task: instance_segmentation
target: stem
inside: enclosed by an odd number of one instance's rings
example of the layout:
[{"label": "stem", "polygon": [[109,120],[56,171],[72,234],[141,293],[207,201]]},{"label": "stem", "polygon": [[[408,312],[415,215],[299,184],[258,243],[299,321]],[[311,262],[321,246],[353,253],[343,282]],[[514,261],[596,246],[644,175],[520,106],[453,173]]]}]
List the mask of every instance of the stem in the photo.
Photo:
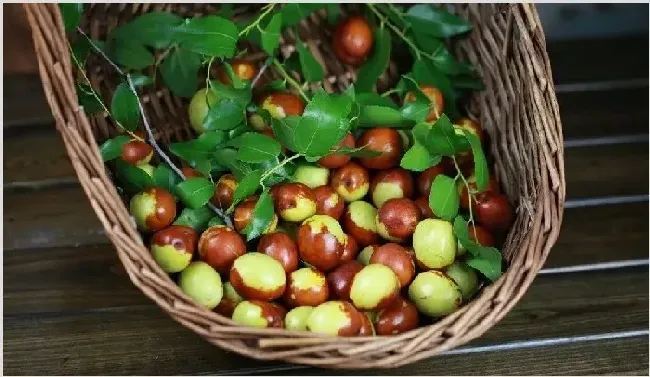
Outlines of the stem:
[{"label": "stem", "polygon": [[369,3],[365,4],[370,8],[373,13],[375,13],[382,23],[385,23],[388,27],[392,29],[395,34],[397,35],[406,43],[412,48],[416,55],[416,58],[418,61],[423,53],[408,37],[407,38],[401,30],[391,23],[387,19],[381,12],[376,9],[374,4]]},{"label": "stem", "polygon": [[251,82],[251,88],[255,87],[255,86],[264,73],[267,68],[268,68],[270,62],[266,61],[265,62],[260,68],[260,69],[257,74],[253,79]]},{"label": "stem", "polygon": [[273,63],[275,67],[287,82],[288,83],[296,89],[303,99],[307,102],[309,102],[309,98],[306,95],[302,89],[300,84],[297,81],[290,77],[284,68],[277,59],[274,59]]},{"label": "stem", "polygon": [[248,32],[255,27],[258,26],[261,21],[266,15],[272,11],[276,4],[272,3],[267,5],[268,9],[267,9],[252,23],[239,33],[238,37],[242,37],[244,35],[248,34]]},{"label": "stem", "polygon": [[210,86],[210,74],[211,66],[215,58],[216,57],[211,57],[209,61],[208,62],[206,80],[206,88],[209,88]]},{"label": "stem", "polygon": [[393,88],[381,94],[382,97],[386,97],[394,93],[398,93],[402,91],[396,88]]},{"label": "stem", "polygon": [[474,224],[473,214],[472,207],[473,194],[471,193],[469,185],[466,179],[463,174],[462,175],[461,169],[456,160],[455,156],[452,156],[453,161],[458,173],[457,177],[460,176],[468,192],[469,206],[469,218],[468,223]]},{"label": "stem", "polygon": [[302,156],[301,154],[296,154],[292,156],[287,158],[286,158],[276,166],[269,170],[261,176],[260,181],[260,182],[264,183],[262,182],[271,175],[271,174],[279,169],[289,162]]}]

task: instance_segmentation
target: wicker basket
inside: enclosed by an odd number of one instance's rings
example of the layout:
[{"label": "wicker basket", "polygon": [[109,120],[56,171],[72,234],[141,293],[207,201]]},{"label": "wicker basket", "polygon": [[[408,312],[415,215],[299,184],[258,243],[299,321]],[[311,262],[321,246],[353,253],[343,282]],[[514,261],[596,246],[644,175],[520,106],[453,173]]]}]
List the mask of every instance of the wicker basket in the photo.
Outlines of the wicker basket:
[{"label": "wicker basket", "polygon": [[[508,313],[526,291],[544,262],[559,233],[562,220],[565,192],[562,131],[544,35],[534,4],[505,5],[487,4],[456,5],[453,9],[475,25],[474,30],[456,46],[456,53],[477,66],[488,88],[470,100],[466,110],[478,119],[491,138],[489,150],[495,161],[494,170],[508,197],[516,206],[516,220],[506,240],[503,253],[510,267],[498,281],[482,290],[479,296],[456,312],[435,323],[397,336],[345,338],[325,337],[276,329],[260,329],[238,326],[231,320],[195,304],[153,260],[134,224],[100,156],[98,142],[117,132],[109,121],[102,117],[89,118],[80,109],[75,91],[76,73],[71,62],[61,15],[56,4],[24,4],[34,39],[44,91],[78,177],[97,215],[102,222],[132,282],[177,321],[222,348],[256,359],[277,360],[323,367],[342,368],[395,367],[430,357],[479,337]],[[170,10],[185,16],[197,15],[215,11],[215,6],[207,4],[93,4],[87,8],[81,26],[93,38],[103,39],[110,30],[140,14],[156,9]],[[194,137],[187,120],[184,101],[173,96],[165,89],[149,88],[144,94],[146,111],[162,143]],[[323,13],[314,13],[300,24],[299,32],[326,70],[326,90],[344,89],[354,77],[354,70],[333,59],[323,59],[332,55],[330,48],[331,32]],[[117,85],[119,79],[98,59],[89,61],[87,73],[94,87],[105,96],[110,95]],[[286,55],[292,50],[293,32],[289,31],[283,36],[281,52]],[[396,64],[392,65],[381,81],[389,84],[397,75]],[[252,11],[248,5],[236,6],[235,16]]]}]

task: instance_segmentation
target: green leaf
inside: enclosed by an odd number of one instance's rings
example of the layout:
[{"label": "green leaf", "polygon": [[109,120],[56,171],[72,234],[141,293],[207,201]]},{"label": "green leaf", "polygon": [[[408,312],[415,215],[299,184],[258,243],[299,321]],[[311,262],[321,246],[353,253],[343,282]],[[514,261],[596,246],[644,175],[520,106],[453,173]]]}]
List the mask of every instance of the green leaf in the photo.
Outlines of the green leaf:
[{"label": "green leaf", "polygon": [[474,173],[476,181],[476,186],[479,192],[481,192],[485,190],[489,182],[489,169],[480,140],[477,136],[472,133],[468,131],[465,131],[465,136],[469,142],[471,147],[474,161]]},{"label": "green leaf", "polygon": [[184,208],[178,218],[174,221],[173,225],[182,225],[187,226],[192,228],[199,234],[205,230],[208,226],[209,221],[214,217],[214,213],[208,206],[202,206],[197,208]]},{"label": "green leaf", "polygon": [[267,171],[271,169],[275,169],[272,174],[264,178],[264,184],[266,187],[270,187],[278,183],[285,181],[291,180],[295,171],[297,167],[295,163],[291,161],[286,163],[279,167],[280,162],[278,158],[274,158],[274,159],[255,164],[251,164],[253,168],[263,171]]},{"label": "green leaf", "polygon": [[75,59],[82,65],[84,64],[89,54],[92,49],[92,45],[88,39],[84,37],[85,38],[78,38],[71,46],[72,53]]},{"label": "green leaf", "polygon": [[230,98],[224,98],[209,108],[209,110],[203,121],[203,126],[205,130],[231,130],[238,126],[244,119],[244,109],[236,99]]},{"label": "green leaf", "polygon": [[412,171],[420,172],[430,167],[438,164],[441,160],[441,156],[432,156],[424,146],[423,146],[417,142],[404,154],[399,165],[403,168]]},{"label": "green leaf", "polygon": [[281,10],[283,25],[283,27],[289,27],[297,25],[300,21],[307,17],[308,15],[317,10],[323,8],[324,4],[310,3],[287,3]]},{"label": "green leaf", "polygon": [[342,154],[356,158],[366,158],[375,157],[381,155],[381,152],[376,151],[367,149],[366,146],[359,146],[361,147],[354,148],[340,147],[332,149],[331,153]]},{"label": "green leaf", "polygon": [[169,149],[173,154],[187,162],[189,165],[207,175],[208,175],[211,169],[211,163],[214,158],[214,154],[220,147],[225,139],[225,134],[221,131],[210,131],[202,134],[196,139],[184,142],[173,143],[169,145]]},{"label": "green leaf", "polygon": [[340,5],[336,3],[326,3],[325,6],[327,14],[327,19],[329,24],[334,26],[337,22],[339,17],[340,11]]},{"label": "green leaf", "polygon": [[104,162],[112,160],[121,156],[123,146],[131,140],[130,136],[124,135],[119,135],[114,138],[106,140],[100,147],[100,153]]},{"label": "green leaf", "polygon": [[382,96],[376,93],[372,92],[367,92],[365,93],[360,93],[356,95],[356,100],[362,107],[365,106],[372,105],[396,109],[399,107],[390,98]]},{"label": "green leaf", "polygon": [[466,261],[467,265],[479,271],[491,281],[494,282],[502,275],[502,255],[495,247],[480,247],[471,251],[471,256]]},{"label": "green leaf", "polygon": [[349,130],[350,125],[347,117],[350,112],[352,105],[351,98],[345,94],[338,95],[325,93],[321,88],[306,107],[298,127],[296,127],[295,139],[297,148],[299,152],[307,156],[313,157],[322,156],[328,153],[331,147],[337,144],[345,135]]},{"label": "green leaf", "polygon": [[443,114],[430,129],[427,135],[425,145],[433,155],[452,156],[460,149],[459,146],[458,137],[452,124],[445,114]]},{"label": "green leaf", "polygon": [[427,84],[436,87],[442,92],[444,101],[444,112],[448,114],[454,119],[459,117],[456,104],[456,98],[450,79],[430,63],[424,60],[417,60],[413,66],[413,76],[415,80],[421,84]]},{"label": "green leaf", "polygon": [[224,84],[218,81],[210,81],[210,87],[214,92],[217,98],[228,98],[234,100],[241,105],[242,109],[245,109],[251,101],[252,97],[252,89],[248,83],[243,83],[245,86],[242,88],[236,88],[232,86]]},{"label": "green leaf", "polygon": [[429,104],[432,101],[425,95],[417,81],[414,79],[412,74],[406,74],[408,75],[403,75],[396,87],[404,92],[412,93],[414,96],[416,101],[425,103]]},{"label": "green leaf", "polygon": [[268,227],[271,223],[274,213],[274,208],[272,199],[268,190],[263,191],[255,205],[253,215],[253,219],[243,231],[243,233],[247,235],[247,241],[251,241],[261,235]]},{"label": "green leaf", "polygon": [[236,150],[231,148],[221,148],[213,153],[214,161],[218,167],[225,167],[224,170],[228,170],[232,172],[235,176],[238,182],[242,181],[252,170],[249,165],[239,161],[236,158]]},{"label": "green leaf", "polygon": [[217,216],[213,216],[209,221],[207,225],[207,227],[211,227],[221,225],[226,225],[224,221],[221,217]]},{"label": "green leaf", "polygon": [[182,181],[182,179],[165,163],[160,163],[156,168],[154,172],[153,179],[156,186],[166,189],[170,193],[174,194],[175,188],[178,183]]},{"label": "green leaf", "polygon": [[405,104],[400,110],[401,116],[406,119],[411,120],[417,123],[421,122],[425,122],[427,117],[430,112],[430,108],[428,103],[418,101],[414,101]]},{"label": "green leaf", "polygon": [[302,41],[297,40],[295,45],[297,49],[301,71],[303,76],[306,81],[311,83],[321,81],[323,78],[323,69],[319,62],[315,58],[310,50],[306,47]]},{"label": "green leaf", "polygon": [[206,178],[198,177],[192,177],[178,184],[175,190],[182,202],[189,208],[195,209],[205,205],[215,193],[215,187],[213,183]]},{"label": "green leaf", "polygon": [[231,21],[215,15],[210,15],[191,19],[176,28],[175,29],[181,46],[195,52],[211,56],[231,58],[235,53],[238,36],[238,29]]},{"label": "green leaf", "polygon": [[366,92],[372,91],[379,77],[385,72],[388,67],[390,60],[392,42],[390,32],[386,29],[379,29],[375,31],[375,38],[372,56],[360,67],[357,73],[357,78],[355,84],[359,91]]},{"label": "green leaf", "polygon": [[235,73],[231,65],[227,62],[223,62],[223,66],[225,69],[229,79],[232,84],[233,87],[239,89],[247,87],[243,80],[238,77]]},{"label": "green leaf", "polygon": [[135,87],[142,87],[150,85],[152,85],[154,81],[153,80],[150,76],[139,73],[135,72],[137,73],[132,73],[130,74],[132,82]]},{"label": "green leaf", "polygon": [[121,26],[113,30],[110,35],[115,38],[130,41],[157,49],[165,48],[171,45],[174,41],[176,27],[181,24],[182,18],[170,12],[156,11],[148,12]]},{"label": "green leaf", "polygon": [[298,116],[288,116],[283,118],[279,119],[271,117],[271,126],[274,134],[278,141],[284,146],[293,152],[297,152],[297,148],[295,138],[296,129],[302,118]]},{"label": "green leaf", "polygon": [[141,169],[125,162],[120,159],[116,159],[116,176],[122,187],[128,194],[134,194],[144,190],[147,188],[154,186],[154,182],[151,176]]},{"label": "green leaf", "polygon": [[266,27],[261,30],[261,45],[263,49],[268,55],[272,56],[275,54],[275,50],[278,48],[280,40],[280,31],[282,24],[282,13],[275,13],[269,22]]},{"label": "green leaf", "polygon": [[239,182],[233,196],[233,204],[231,208],[233,207],[242,200],[254,194],[260,186],[260,179],[262,175],[263,171],[261,170],[254,170],[251,171],[241,179],[238,178]]},{"label": "green leaf", "polygon": [[131,69],[139,70],[147,68],[155,63],[155,59],[153,55],[145,46],[134,40],[125,39],[123,40],[113,40],[109,41],[106,47],[107,51],[105,52],[119,65]]},{"label": "green leaf", "polygon": [[433,181],[429,198],[429,205],[435,215],[444,220],[450,221],[457,215],[459,207],[459,198],[455,180],[445,175],[438,175]]},{"label": "green leaf", "polygon": [[286,80],[280,79],[279,79],[271,81],[269,84],[266,85],[262,91],[262,92],[275,91],[282,91],[287,89],[287,85]]},{"label": "green leaf", "polygon": [[266,135],[255,132],[251,132],[242,135],[240,138],[240,146],[236,156],[238,160],[249,163],[257,163],[273,159],[280,154],[281,146],[276,140]]},{"label": "green leaf", "polygon": [[118,86],[113,96],[111,104],[111,111],[113,118],[127,130],[134,131],[138,126],[140,119],[140,111],[137,97],[125,83],[118,84]]},{"label": "green leaf", "polygon": [[172,50],[162,62],[159,69],[163,80],[165,84],[170,90],[174,94],[181,97],[188,98],[192,97],[196,92],[198,88],[198,74],[201,64],[201,56],[193,51],[181,48],[177,48]]},{"label": "green leaf", "polygon": [[400,111],[389,107],[372,105],[362,106],[360,110],[359,123],[360,127],[369,127],[373,128],[379,126],[400,126],[404,119]]},{"label": "green leaf", "polygon": [[58,5],[63,19],[65,30],[68,34],[69,33],[75,30],[79,24],[83,11],[84,3],[59,3]]},{"label": "green leaf", "polygon": [[419,143],[423,145],[427,144],[426,143],[427,136],[432,126],[430,124],[426,123],[417,123],[412,129],[412,133],[415,140]]},{"label": "green leaf", "polygon": [[472,24],[451,13],[442,7],[434,6],[430,4],[419,4],[410,8],[406,13],[406,17],[415,32],[430,35],[439,38],[446,38],[472,30]]},{"label": "green leaf", "polygon": [[104,109],[100,101],[93,95],[94,89],[88,85],[84,84],[77,84],[77,93],[79,105],[83,107],[86,114],[91,115],[101,111]]},{"label": "green leaf", "polygon": [[470,74],[475,71],[471,65],[459,63],[453,55],[448,50],[444,42],[439,39],[420,33],[413,32],[409,34],[415,41],[420,49],[429,54],[430,60],[436,68],[445,73],[451,75],[466,74]]}]

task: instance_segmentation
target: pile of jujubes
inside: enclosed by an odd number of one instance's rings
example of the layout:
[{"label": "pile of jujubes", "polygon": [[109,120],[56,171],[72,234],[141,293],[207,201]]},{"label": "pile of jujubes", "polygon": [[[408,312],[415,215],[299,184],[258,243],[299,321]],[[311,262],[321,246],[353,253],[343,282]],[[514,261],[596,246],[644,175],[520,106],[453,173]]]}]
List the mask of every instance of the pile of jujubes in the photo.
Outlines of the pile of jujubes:
[{"label": "pile of jujubes", "polygon": [[[400,168],[400,161],[408,146],[408,138],[396,128],[378,127],[347,134],[338,145],[350,148],[363,146],[378,153],[371,157],[356,158],[334,153],[297,167],[291,180],[273,185],[270,189],[275,211],[272,222],[260,238],[248,243],[241,233],[253,219],[253,210],[259,196],[253,195],[237,204],[232,212],[233,227],[214,225],[199,233],[187,226],[173,224],[179,212],[173,196],[163,188],[152,187],[130,198],[130,211],[140,229],[148,238],[152,256],[163,270],[177,278],[181,289],[200,304],[246,326],[282,328],[343,336],[391,335],[411,330],[422,324],[424,318],[439,318],[455,311],[479,290],[482,277],[464,263],[465,250],[457,240],[452,223],[436,217],[428,204],[432,183],[438,175],[456,176],[459,165],[468,178],[469,186],[458,181],[461,208],[472,211],[476,224],[469,227],[470,238],[482,246],[494,246],[512,222],[512,208],[493,178],[484,192],[467,192],[474,189],[470,152],[457,156],[458,166],[446,157],[442,162],[419,173]],[[363,17],[353,16],[341,21],[334,35],[333,50],[337,58],[346,64],[360,65],[373,47],[373,33]],[[256,104],[276,118],[302,114],[306,105],[301,98],[289,91],[275,91],[259,97]],[[134,140],[123,146],[121,159],[150,172],[153,150],[145,141]],[[215,179],[216,191],[210,202],[225,211],[231,206],[238,183],[233,174],[225,174]],[[189,104],[189,122],[199,134],[211,99],[209,90],[200,90]],[[435,121],[444,111],[443,97],[437,87],[421,86],[422,92],[431,100],[429,122]],[[249,61],[234,58],[230,63],[235,74],[242,80],[252,80],[259,68]],[[484,143],[484,134],[479,124],[468,117],[454,120],[454,126],[472,132]],[[249,118],[249,125],[256,131],[273,137],[273,130],[260,118]],[[183,173],[188,177],[203,175],[196,170],[183,165]],[[229,76],[217,76],[222,83],[230,84]],[[400,100],[407,102],[414,99],[410,93]]]}]

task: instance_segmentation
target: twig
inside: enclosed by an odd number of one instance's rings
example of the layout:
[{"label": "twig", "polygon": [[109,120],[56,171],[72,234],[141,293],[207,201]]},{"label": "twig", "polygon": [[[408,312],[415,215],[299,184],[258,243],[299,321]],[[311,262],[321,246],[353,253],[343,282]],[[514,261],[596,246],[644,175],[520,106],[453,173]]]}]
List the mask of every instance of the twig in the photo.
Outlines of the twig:
[{"label": "twig", "polygon": [[262,76],[269,65],[269,63],[267,60],[260,68],[260,69],[257,74],[253,79],[251,82],[251,87],[253,88]]},{"label": "twig", "polygon": [[288,74],[284,68],[277,59],[274,59],[273,63],[276,68],[283,77],[287,82],[288,83],[296,89],[306,102],[309,102],[309,98],[306,95],[302,89],[300,84],[288,75]]},{"label": "twig", "polygon": [[268,9],[263,12],[254,22],[249,25],[243,30],[240,32],[238,36],[240,37],[244,35],[248,34],[248,32],[255,27],[258,26],[261,21],[266,15],[272,11],[276,4],[269,4],[267,5]]},{"label": "twig", "polygon": [[[418,61],[423,53],[409,38],[407,38],[401,30],[388,21],[384,15],[379,11],[375,8],[374,4],[369,3],[365,5],[367,5],[373,13],[375,13],[382,23],[385,23],[390,28],[405,42],[413,49],[416,55],[416,58]],[[424,54],[428,57],[430,56]]]},{"label": "twig", "polygon": [[456,156],[452,156],[453,161],[456,168],[458,172],[458,175],[462,180],[468,192],[469,206],[469,218],[468,223],[470,223],[474,225],[473,213],[472,208],[472,200],[474,199],[472,194],[468,183],[466,179],[462,173],[462,171],[455,157]]},{"label": "twig", "polygon": [[273,173],[289,162],[302,156],[301,154],[296,154],[292,156],[287,158],[286,158],[280,163],[271,169],[269,170],[260,177],[260,182],[264,183],[262,182],[267,178]]}]

